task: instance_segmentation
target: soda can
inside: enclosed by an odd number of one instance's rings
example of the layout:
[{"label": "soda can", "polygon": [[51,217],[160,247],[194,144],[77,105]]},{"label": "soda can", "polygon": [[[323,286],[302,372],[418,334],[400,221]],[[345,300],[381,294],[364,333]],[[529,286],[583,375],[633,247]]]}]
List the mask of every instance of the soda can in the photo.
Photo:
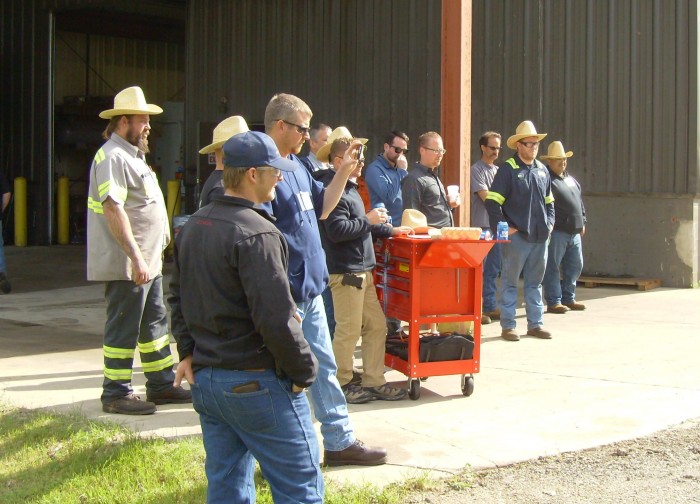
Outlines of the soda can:
[{"label": "soda can", "polygon": [[507,222],[502,221],[497,223],[497,240],[508,240],[508,231],[509,227]]},{"label": "soda can", "polygon": [[375,208],[379,208],[384,209],[384,212],[387,213],[386,218],[387,218],[386,223],[391,224],[392,224],[392,219],[391,217],[386,210],[385,204],[381,202],[379,202],[373,207]]}]

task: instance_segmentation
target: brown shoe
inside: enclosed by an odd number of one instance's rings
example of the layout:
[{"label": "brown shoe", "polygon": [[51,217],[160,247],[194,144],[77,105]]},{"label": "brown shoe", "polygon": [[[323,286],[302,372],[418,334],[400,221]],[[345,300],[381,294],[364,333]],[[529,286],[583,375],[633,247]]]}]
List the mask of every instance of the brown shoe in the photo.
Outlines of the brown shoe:
[{"label": "brown shoe", "polygon": [[484,316],[488,316],[492,321],[495,321],[500,320],[500,312],[497,308],[496,310],[485,312],[483,314]]},{"label": "brown shoe", "polygon": [[558,304],[554,305],[550,305],[546,308],[548,313],[560,314],[564,314],[569,311],[568,307],[560,303]]},{"label": "brown shoe", "polygon": [[504,339],[508,341],[517,341],[521,340],[517,332],[514,328],[510,328],[512,329],[503,329],[502,332],[501,337]]},{"label": "brown shoe", "polygon": [[481,322],[482,325],[493,323],[491,317],[484,313],[482,313]]},{"label": "brown shoe", "polygon": [[147,400],[152,402],[157,405],[170,404],[177,404],[192,403],[192,396],[190,391],[181,387],[172,387],[161,392],[147,391]]},{"label": "brown shoe", "polygon": [[329,466],[355,465],[368,466],[381,465],[386,463],[387,459],[387,452],[384,448],[368,447],[361,440],[356,440],[354,444],[343,450],[339,451],[334,451],[324,450],[324,465]]},{"label": "brown shoe", "polygon": [[146,415],[156,413],[156,406],[153,402],[143,401],[139,397],[132,393],[121,398],[104,403],[102,407],[103,411],[107,413],[123,414],[128,415]]},{"label": "brown shoe", "polygon": [[528,335],[543,339],[552,339],[552,337],[551,333],[545,330],[541,326],[533,329],[529,329],[527,332]]},{"label": "brown shoe", "polygon": [[563,305],[567,307],[571,310],[578,311],[582,311],[586,309],[585,305],[581,303],[574,302],[572,303],[566,303]]}]

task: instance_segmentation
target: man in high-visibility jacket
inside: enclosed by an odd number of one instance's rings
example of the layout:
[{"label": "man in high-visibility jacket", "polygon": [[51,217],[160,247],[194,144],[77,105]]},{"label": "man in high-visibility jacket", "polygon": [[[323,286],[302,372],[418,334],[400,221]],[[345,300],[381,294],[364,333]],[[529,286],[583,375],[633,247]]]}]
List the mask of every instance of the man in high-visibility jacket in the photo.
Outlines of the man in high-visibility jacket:
[{"label": "man in high-visibility jacket", "polygon": [[[157,404],[191,402],[191,391],[173,386],[174,376],[166,308],[163,301],[162,276],[163,251],[170,241],[170,228],[162,192],[154,172],[145,162],[150,115],[163,112],[159,106],[147,104],[141,88],[133,86],[115,95],[114,108],[99,113],[100,117],[110,121],[103,134],[107,142],[98,150],[91,166],[88,203],[88,245],[87,274],[88,280],[105,282],[105,296],[107,303],[107,318],[103,343],[104,375],[102,398],[103,411],[110,413],[141,415],[155,413]],[[139,350],[146,383],[147,401],[142,401],[133,392],[131,385],[133,360],[136,346]]]},{"label": "man in high-visibility jacket", "polygon": [[532,122],[524,121],[516,128],[516,134],[508,138],[507,145],[518,153],[507,160],[496,173],[485,202],[492,232],[496,231],[498,222],[507,221],[510,243],[502,244],[502,267],[499,294],[500,321],[502,329],[501,338],[510,341],[518,341],[520,337],[516,330],[515,315],[519,275],[523,272],[527,323],[527,335],[549,340],[553,336],[543,328],[542,282],[545,271],[547,256],[547,242],[554,225],[554,204],[549,173],[543,164],[536,160],[540,140],[547,134],[538,134]]}]

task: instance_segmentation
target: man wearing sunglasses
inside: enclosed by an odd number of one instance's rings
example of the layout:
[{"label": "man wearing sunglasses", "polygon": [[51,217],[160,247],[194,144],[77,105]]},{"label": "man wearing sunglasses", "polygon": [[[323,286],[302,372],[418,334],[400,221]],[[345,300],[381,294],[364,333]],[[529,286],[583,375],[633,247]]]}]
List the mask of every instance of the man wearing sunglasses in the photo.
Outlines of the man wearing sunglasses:
[{"label": "man wearing sunglasses", "polygon": [[497,171],[485,202],[492,232],[496,231],[498,222],[507,222],[510,242],[501,245],[502,268],[499,295],[500,321],[502,329],[501,337],[508,341],[519,341],[520,337],[516,329],[515,317],[519,276],[523,273],[524,285],[523,290],[526,307],[527,335],[543,339],[552,339],[552,334],[543,328],[542,284],[547,258],[547,242],[554,226],[555,214],[550,175],[544,165],[536,159],[539,143],[547,134],[538,134],[533,123],[524,120],[516,129],[516,134],[508,138],[507,146],[516,151],[515,155],[507,160]]},{"label": "man wearing sunglasses", "polygon": [[364,176],[369,192],[371,207],[375,208],[380,202],[384,205],[393,222],[400,223],[403,210],[403,205],[401,189],[401,182],[407,175],[407,163],[405,155],[408,151],[409,138],[404,132],[393,130],[386,136],[383,148],[383,153],[379,154],[375,160],[367,166]]},{"label": "man wearing sunglasses", "polygon": [[[489,216],[484,203],[498,168],[495,162],[499,155],[501,147],[501,135],[493,131],[487,131],[481,135],[478,142],[481,150],[481,158],[470,167],[470,187],[471,195],[470,216],[471,226],[486,229],[490,229]],[[489,324],[493,320],[498,320],[500,314],[497,308],[496,294],[497,290],[497,280],[501,267],[501,256],[499,244],[494,244],[483,262],[482,315],[482,324]]]},{"label": "man wearing sunglasses", "polygon": [[460,205],[459,195],[453,199],[448,199],[444,186],[437,173],[439,166],[446,151],[443,146],[442,136],[435,132],[428,132],[421,135],[418,140],[419,144],[420,161],[416,163],[408,175],[402,182],[402,190],[404,209],[414,209],[423,213],[426,217],[428,226],[439,228],[454,225],[453,209]]},{"label": "man wearing sunglasses", "polygon": [[271,99],[265,110],[265,131],[274,141],[282,157],[287,157],[299,166],[276,185],[276,199],[262,206],[276,218],[275,224],[287,241],[289,248],[288,276],[294,301],[302,314],[302,330],[319,364],[317,377],[309,392],[315,416],[320,423],[324,444],[324,464],[329,465],[383,465],[388,457],[385,449],[366,446],[357,439],[349,419],[345,397],[336,377],[336,367],[322,295],[329,281],[325,254],[322,247],[318,221],[326,219],[337,204],[346,186],[349,177],[357,168],[356,148],[361,144],[356,140],[344,154],[342,162],[328,186],[314,180],[298,159],[297,155],[308,138],[312,113],[308,105],[298,97],[287,94],[278,94]]}]

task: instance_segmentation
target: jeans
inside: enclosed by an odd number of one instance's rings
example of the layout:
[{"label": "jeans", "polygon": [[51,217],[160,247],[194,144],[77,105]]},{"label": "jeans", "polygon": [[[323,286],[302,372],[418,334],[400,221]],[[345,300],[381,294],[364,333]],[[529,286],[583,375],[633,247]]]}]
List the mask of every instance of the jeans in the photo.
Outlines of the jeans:
[{"label": "jeans", "polygon": [[125,396],[132,392],[131,381],[134,355],[136,346],[140,353],[142,369],[147,380],[146,387],[148,391],[161,392],[172,387],[174,376],[167,313],[163,300],[162,275],[158,276],[141,286],[126,280],[105,282],[105,296],[107,303],[107,318],[103,343],[104,373],[102,400],[105,403]]},{"label": "jeans", "polygon": [[327,324],[323,301],[320,295],[309,301],[296,304],[304,313],[302,328],[305,337],[318,362],[318,370],[316,379],[309,390],[314,415],[321,425],[324,447],[327,451],[341,451],[347,448],[355,442],[355,437],[349,419],[346,400],[336,376],[337,369]]},{"label": "jeans", "polygon": [[[290,380],[277,378],[274,370],[256,371],[240,371],[206,367],[195,372],[195,383],[191,385],[194,409],[199,414],[206,457],[205,470],[208,482],[207,503],[254,503],[256,496],[254,477],[255,459],[259,462],[262,474],[269,483],[274,503],[322,503],[324,492],[323,478],[320,468],[318,444],[311,420],[309,405],[305,393],[292,393]],[[231,390],[241,385],[255,383],[260,387],[258,391],[235,393]]]},{"label": "jeans", "polygon": [[548,249],[548,258],[543,285],[546,304],[550,306],[561,303],[570,304],[575,302],[575,293],[576,283],[583,269],[582,247],[580,234],[571,234],[556,230],[552,233]]},{"label": "jeans", "polygon": [[487,255],[483,263],[482,312],[489,312],[495,311],[497,307],[497,280],[498,276],[501,271],[501,252],[499,243],[495,243]]},{"label": "jeans", "polygon": [[503,329],[514,329],[516,325],[515,316],[519,275],[523,272],[524,284],[523,292],[526,306],[527,326],[528,330],[542,326],[544,309],[542,298],[541,284],[543,279],[547,257],[547,243],[531,243],[526,240],[517,232],[509,236],[510,242],[501,244],[501,256],[502,260],[501,281],[499,292],[500,322]]},{"label": "jeans", "polygon": [[4,251],[3,227],[2,224],[2,214],[0,211],[0,273],[7,273],[6,267],[6,263]]}]

